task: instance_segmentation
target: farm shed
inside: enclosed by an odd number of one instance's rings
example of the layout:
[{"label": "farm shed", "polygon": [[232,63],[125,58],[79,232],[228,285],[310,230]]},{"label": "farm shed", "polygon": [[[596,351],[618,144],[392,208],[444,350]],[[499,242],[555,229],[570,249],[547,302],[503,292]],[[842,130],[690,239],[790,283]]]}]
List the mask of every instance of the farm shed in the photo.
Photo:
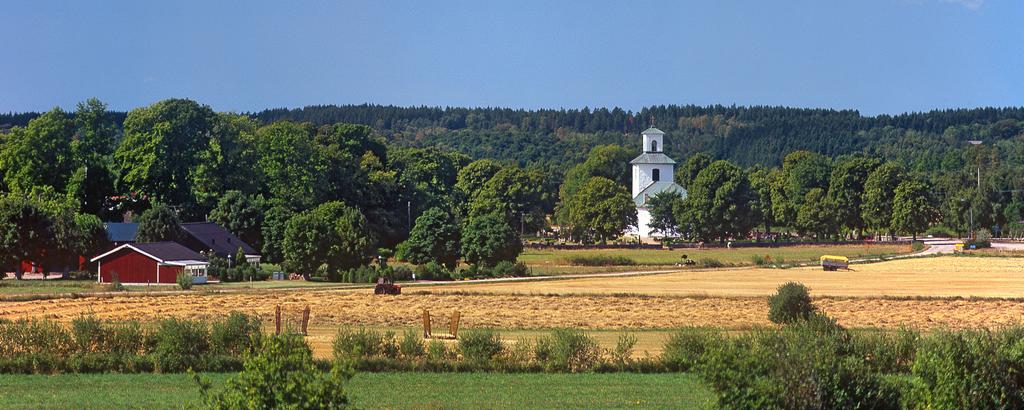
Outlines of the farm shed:
[{"label": "farm shed", "polygon": [[191,223],[184,223],[180,225],[185,234],[181,241],[183,245],[197,252],[211,252],[222,258],[234,258],[239,248],[245,253],[246,261],[257,266],[260,264],[261,256],[254,248],[215,222],[193,222]]},{"label": "farm shed", "polygon": [[108,283],[112,281],[112,275],[116,273],[120,282],[136,284],[161,283],[176,283],[177,274],[183,270],[191,275],[194,283],[205,283],[207,278],[207,269],[208,263],[205,257],[175,242],[158,242],[154,243],[134,243],[124,244],[91,259],[91,262],[97,263],[98,281],[102,283]]}]

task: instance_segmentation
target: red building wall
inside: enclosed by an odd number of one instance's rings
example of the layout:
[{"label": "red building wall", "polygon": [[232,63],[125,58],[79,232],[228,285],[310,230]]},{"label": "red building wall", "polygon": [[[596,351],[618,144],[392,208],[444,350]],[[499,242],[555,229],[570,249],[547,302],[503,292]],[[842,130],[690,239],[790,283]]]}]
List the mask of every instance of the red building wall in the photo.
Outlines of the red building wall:
[{"label": "red building wall", "polygon": [[180,266],[164,266],[160,266],[160,279],[159,283],[169,283],[173,284],[176,283],[177,275],[184,268]]},{"label": "red building wall", "polygon": [[[125,248],[100,260],[100,274],[101,282],[108,283],[112,281],[112,273],[116,272],[121,283],[157,283],[157,262],[154,260],[131,249]],[[161,282],[164,282],[163,272],[161,272]],[[173,276],[169,283],[174,283]]]}]

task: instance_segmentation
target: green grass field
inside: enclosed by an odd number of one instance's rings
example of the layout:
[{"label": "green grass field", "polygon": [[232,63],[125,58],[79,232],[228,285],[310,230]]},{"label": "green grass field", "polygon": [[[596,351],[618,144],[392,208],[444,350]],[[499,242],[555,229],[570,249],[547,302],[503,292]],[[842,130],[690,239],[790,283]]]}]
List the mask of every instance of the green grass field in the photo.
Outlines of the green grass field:
[{"label": "green grass field", "polygon": [[[823,254],[833,254],[856,258],[867,258],[911,252],[909,245],[838,245],[834,246],[794,246],[773,248],[697,249],[662,250],[658,249],[598,249],[576,250],[549,250],[527,249],[520,255],[519,260],[527,265],[534,276],[553,276],[557,275],[668,269],[679,263],[683,254],[694,260],[713,259],[730,266],[751,266],[755,255],[768,256],[774,261],[784,260],[789,263],[815,261]],[[8,278],[0,281],[0,295],[39,295],[69,293],[105,292],[113,290],[107,285],[100,285],[90,280],[16,280]],[[250,283],[246,282],[222,283],[198,286],[196,290],[239,289],[311,288],[352,286],[351,284],[311,281],[259,281]],[[621,266],[572,266],[566,261],[570,256],[591,256],[596,255],[622,256],[633,260],[637,265]],[[177,285],[166,285],[140,286],[130,285],[125,287],[131,292],[178,290]],[[275,266],[267,264],[271,268],[280,269]]]},{"label": "green grass field", "polygon": [[[475,409],[480,408],[669,408],[697,409],[714,407],[714,395],[692,374],[504,374],[482,373],[449,374],[429,373],[360,373],[348,384],[350,402],[357,408]],[[0,408],[10,409],[117,408],[143,408],[149,410],[184,407],[199,402],[199,393],[196,384],[185,374],[98,374],[94,375],[0,375]],[[230,374],[203,374],[217,386],[224,382]]]},{"label": "green grass field", "polygon": [[[852,258],[864,258],[905,253],[912,251],[909,245],[895,245],[881,244],[879,245],[792,246],[774,248],[762,247],[727,249],[720,248],[710,249],[677,249],[673,250],[649,249],[606,249],[560,250],[527,249],[520,255],[519,260],[536,269],[547,268],[554,270],[559,267],[577,270],[586,267],[564,267],[568,265],[567,258],[571,256],[594,256],[601,255],[626,257],[631,259],[641,266],[673,266],[680,262],[682,255],[687,255],[690,259],[698,260],[705,258],[715,259],[725,264],[738,266],[753,265],[752,259],[756,255],[762,256],[769,255],[774,260],[781,258],[788,262],[817,261],[822,254],[842,255]],[[599,269],[636,269],[629,266],[597,267]]]}]

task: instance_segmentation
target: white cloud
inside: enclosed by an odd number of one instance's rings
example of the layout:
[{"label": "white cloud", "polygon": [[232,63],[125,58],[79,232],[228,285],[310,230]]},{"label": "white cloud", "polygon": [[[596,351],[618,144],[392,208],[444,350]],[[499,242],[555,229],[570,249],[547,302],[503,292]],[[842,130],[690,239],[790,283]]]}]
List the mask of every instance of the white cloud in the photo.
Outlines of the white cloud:
[{"label": "white cloud", "polygon": [[985,0],[940,0],[944,3],[949,3],[962,5],[964,7],[971,10],[978,10],[983,4]]}]

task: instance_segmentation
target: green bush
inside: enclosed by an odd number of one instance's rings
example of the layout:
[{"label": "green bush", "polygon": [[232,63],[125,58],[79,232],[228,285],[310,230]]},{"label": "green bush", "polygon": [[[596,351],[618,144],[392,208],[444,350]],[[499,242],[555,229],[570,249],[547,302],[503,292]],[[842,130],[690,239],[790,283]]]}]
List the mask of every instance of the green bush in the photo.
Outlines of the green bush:
[{"label": "green bush", "polygon": [[768,266],[773,265],[772,260],[770,255],[765,255],[755,254],[751,256],[752,263],[756,266]]},{"label": "green bush", "polygon": [[348,402],[344,387],[345,382],[351,377],[351,370],[339,363],[335,363],[329,373],[325,373],[316,366],[309,348],[301,337],[292,335],[280,335],[266,338],[256,353],[249,356],[244,362],[244,370],[226,382],[223,390],[209,395],[210,383],[195,377],[203,391],[205,407],[213,409],[280,408],[309,409],[344,409]]},{"label": "green bush", "polygon": [[924,233],[925,236],[943,237],[952,238],[958,236],[956,232],[952,229],[946,226],[942,225],[933,225],[928,228]]},{"label": "green bush", "polygon": [[107,351],[106,340],[107,331],[104,329],[103,322],[94,316],[84,316],[73,319],[71,323],[71,331],[75,346],[75,351],[81,354],[96,353]]},{"label": "green bush", "polygon": [[463,333],[459,339],[458,347],[461,354],[464,359],[469,362],[476,365],[488,365],[497,356],[502,353],[502,342],[498,333],[491,330],[472,330]]},{"label": "green bush", "polygon": [[262,324],[258,317],[246,315],[239,312],[231,312],[225,320],[213,322],[210,331],[210,335],[212,351],[218,354],[233,356],[241,356],[251,352],[260,345],[262,337]]},{"label": "green bush", "polygon": [[435,362],[441,362],[450,359],[451,353],[446,345],[442,340],[432,339],[427,345],[427,352],[426,352],[428,360]]},{"label": "green bush", "polygon": [[917,252],[921,251],[925,249],[925,245],[924,242],[920,241],[912,241],[911,246],[911,248],[913,252]]},{"label": "green bush", "polygon": [[435,281],[440,280],[450,280],[451,276],[450,272],[437,262],[430,262],[426,264],[417,265],[415,269],[416,277],[419,280],[431,280]]},{"label": "green bush", "polygon": [[546,371],[553,372],[581,372],[589,370],[599,364],[601,353],[596,340],[580,331],[573,329],[557,329],[548,336],[541,337],[537,339],[535,350],[535,358],[543,366]]},{"label": "green bush", "polygon": [[492,268],[490,268],[491,274],[488,276],[497,278],[506,277],[522,277],[529,276],[529,270],[527,266],[521,262],[514,263],[509,261],[501,261]]},{"label": "green bush", "polygon": [[918,343],[920,339],[920,334],[914,330],[906,329],[901,329],[895,332],[887,331],[864,331],[851,333],[852,348],[858,357],[863,358],[865,364],[875,372],[893,374],[904,374],[910,372],[915,358]]},{"label": "green bush", "polygon": [[808,289],[802,284],[794,282],[787,282],[779,287],[776,293],[769,298],[769,318],[772,322],[781,324],[792,323],[799,320],[806,320],[816,310],[810,298]]},{"label": "green bush", "polygon": [[179,372],[194,368],[199,368],[203,365],[202,356],[210,351],[209,330],[205,323],[193,320],[171,318],[161,320],[154,336],[156,345],[154,350],[156,370],[163,373],[172,372]]},{"label": "green bush", "polygon": [[620,370],[626,370],[633,362],[633,358],[632,356],[633,350],[638,340],[635,334],[629,333],[623,333],[619,335],[615,348],[610,351],[611,359],[613,365]]},{"label": "green bush", "polygon": [[184,290],[188,290],[192,288],[193,284],[192,276],[184,270],[182,270],[177,273],[176,278],[176,282],[180,289]]},{"label": "green bush", "polygon": [[917,408],[1024,408],[1024,341],[1021,337],[1024,329],[1016,328],[1001,332],[994,332],[986,330],[940,331],[922,340],[918,348],[912,371],[918,380],[911,395],[911,405]]},{"label": "green bush", "polygon": [[368,358],[380,355],[382,351],[382,341],[383,335],[377,331],[364,328],[360,328],[355,330],[348,328],[341,328],[336,335],[333,344],[333,353],[336,360],[349,360],[357,358]]},{"label": "green bush", "polygon": [[723,267],[726,265],[717,259],[704,257],[697,260],[696,263],[698,267],[707,268],[718,268]]},{"label": "green bush", "polygon": [[735,408],[826,409],[841,408],[868,408],[879,409],[900,408],[899,390],[872,371],[858,358],[851,356],[850,338],[846,331],[832,325],[833,321],[814,315],[811,320],[796,322],[779,330],[771,329],[754,331],[734,338],[725,338],[719,343],[708,345],[697,368],[701,377],[716,394],[722,407]]},{"label": "green bush", "polygon": [[338,273],[333,273],[337,271],[329,270],[328,271],[327,279],[331,281],[341,281],[351,283],[375,283],[379,275],[377,269],[371,266],[365,265],[364,265]]},{"label": "green bush", "polygon": [[422,337],[417,331],[410,329],[405,331],[399,345],[399,351],[402,357],[411,360],[419,359],[425,355],[425,349]]},{"label": "green bush", "polygon": [[413,275],[413,270],[407,266],[403,265],[393,267],[391,274],[393,279],[397,281],[404,281],[411,280]]},{"label": "green bush", "polygon": [[114,291],[126,291],[126,289],[121,282],[118,275],[116,271],[111,271],[111,286]]},{"label": "green bush", "polygon": [[628,266],[637,265],[636,261],[627,257],[619,255],[611,255],[600,254],[596,255],[572,255],[565,258],[566,262],[571,265],[582,266]]},{"label": "green bush", "polygon": [[689,371],[699,364],[701,357],[710,346],[722,343],[722,335],[717,330],[704,328],[685,328],[671,335],[663,348],[661,360],[666,369],[672,371]]}]

